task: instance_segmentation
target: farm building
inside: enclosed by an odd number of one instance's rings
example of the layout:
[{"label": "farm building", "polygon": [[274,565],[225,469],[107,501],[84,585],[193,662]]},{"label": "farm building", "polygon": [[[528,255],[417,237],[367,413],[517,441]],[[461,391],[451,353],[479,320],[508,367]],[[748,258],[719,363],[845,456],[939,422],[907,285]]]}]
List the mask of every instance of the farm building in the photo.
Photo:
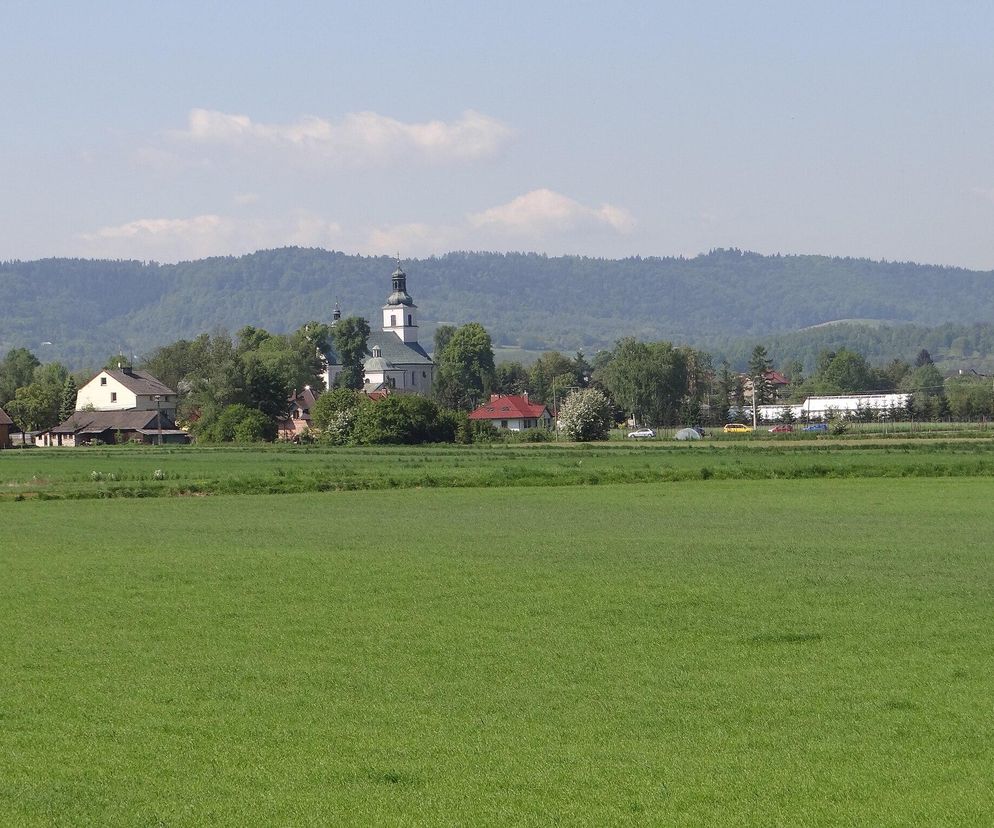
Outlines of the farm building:
[{"label": "farm building", "polygon": [[15,427],[13,421],[10,417],[3,409],[0,409],[0,449],[11,448],[10,432]]},{"label": "farm building", "polygon": [[796,420],[818,420],[829,419],[836,416],[846,416],[855,412],[869,409],[875,412],[885,412],[895,409],[904,409],[911,394],[905,393],[886,393],[881,394],[846,395],[834,396],[817,396],[809,397],[799,404],[778,404],[757,406],[757,415],[760,420],[770,422],[780,420],[784,411],[788,409]]},{"label": "farm building", "polygon": [[36,446],[73,446],[93,442],[111,443],[130,442],[157,443],[189,443],[189,435],[176,427],[174,420],[177,402],[177,393],[148,373],[134,370],[122,361],[118,370],[102,370],[78,391],[75,413],[59,425],[36,434],[34,440]]},{"label": "farm building", "polygon": [[301,392],[293,394],[290,399],[290,410],[287,417],[278,422],[278,432],[280,440],[298,441],[302,434],[310,430],[311,426],[311,418],[310,411],[316,400],[316,396],[310,386],[306,386]]},{"label": "farm building", "polygon": [[536,427],[551,428],[552,418],[548,408],[543,404],[530,403],[526,394],[521,396],[506,396],[493,394],[488,402],[471,412],[469,416],[469,420],[489,422],[499,429],[515,431]]},{"label": "farm building", "polygon": [[172,444],[189,442],[189,436],[186,432],[176,428],[175,424],[164,414],[154,411],[131,410],[121,411],[95,411],[90,410],[76,412],[62,424],[38,433],[35,437],[35,444],[40,447],[57,446],[76,446],[93,442],[108,444],[130,442]]}]

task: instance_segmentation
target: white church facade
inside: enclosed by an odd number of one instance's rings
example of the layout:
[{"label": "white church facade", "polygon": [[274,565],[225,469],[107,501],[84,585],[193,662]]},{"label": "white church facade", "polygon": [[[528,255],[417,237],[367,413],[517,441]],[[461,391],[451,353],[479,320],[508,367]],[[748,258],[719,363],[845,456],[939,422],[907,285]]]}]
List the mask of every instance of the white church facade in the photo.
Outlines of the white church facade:
[{"label": "white church facade", "polygon": [[[367,393],[380,392],[429,394],[435,379],[435,363],[418,341],[417,307],[407,290],[406,275],[399,263],[392,276],[392,291],[382,309],[382,327],[381,331],[371,330],[367,344],[367,357],[364,363],[364,389]],[[332,388],[343,367],[339,356],[331,346],[325,356],[325,369],[324,378],[327,388]],[[340,311],[336,308],[332,324],[338,323]]]}]

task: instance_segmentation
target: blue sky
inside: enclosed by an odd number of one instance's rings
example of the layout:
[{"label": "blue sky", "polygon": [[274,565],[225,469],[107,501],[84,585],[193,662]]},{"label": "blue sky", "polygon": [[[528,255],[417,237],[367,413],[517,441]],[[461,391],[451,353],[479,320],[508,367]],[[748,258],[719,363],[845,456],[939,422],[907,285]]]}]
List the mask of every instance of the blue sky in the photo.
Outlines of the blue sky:
[{"label": "blue sky", "polygon": [[5,3],[0,7],[7,36],[0,54],[0,183],[3,195],[0,259],[59,255],[130,257],[168,261],[293,244],[416,258],[453,249],[529,250],[611,257],[694,254],[716,247],[908,260],[994,270],[994,3],[852,3],[435,3]]}]

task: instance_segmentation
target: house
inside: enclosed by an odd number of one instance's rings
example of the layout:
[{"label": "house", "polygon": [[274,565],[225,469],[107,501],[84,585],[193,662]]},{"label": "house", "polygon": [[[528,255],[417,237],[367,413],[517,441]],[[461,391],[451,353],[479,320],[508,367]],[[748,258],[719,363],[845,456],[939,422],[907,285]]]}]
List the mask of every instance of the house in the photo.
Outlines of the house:
[{"label": "house", "polygon": [[16,429],[14,422],[4,410],[0,407],[0,449],[10,448],[12,444],[10,437],[11,431]]},{"label": "house", "polygon": [[[382,327],[380,331],[371,331],[367,343],[367,357],[364,363],[364,392],[371,393],[384,390],[394,393],[416,393],[427,395],[431,390],[435,376],[435,363],[418,341],[417,308],[407,290],[406,275],[399,262],[392,276],[392,291],[382,309]],[[332,346],[325,355],[324,379],[327,388],[332,388],[343,367],[340,358]],[[341,319],[340,309],[336,307],[333,317],[333,326]]]},{"label": "house", "polygon": [[177,426],[162,412],[139,410],[116,410],[108,411],[78,410],[62,424],[38,433],[35,437],[35,444],[40,447],[57,446],[77,446],[94,442],[110,444],[132,442],[151,444],[189,443],[189,435]]},{"label": "house", "polygon": [[[789,386],[790,382],[782,373],[772,370],[764,372],[763,376],[765,383],[771,394],[773,400],[779,400],[783,392]],[[751,403],[753,390],[753,379],[747,375],[742,375],[743,397]]]},{"label": "house", "polygon": [[93,442],[111,443],[128,442],[157,443],[189,443],[189,434],[176,427],[174,420],[178,394],[149,373],[135,370],[124,362],[123,357],[117,369],[102,370],[78,390],[75,413],[61,424],[36,434],[34,440],[36,446],[73,446]]},{"label": "house", "polygon": [[317,398],[310,386],[305,386],[301,392],[293,394],[290,399],[290,410],[288,416],[278,423],[278,439],[297,442],[303,434],[311,430],[311,418],[310,411]]},{"label": "house", "polygon": [[136,370],[125,363],[123,357],[116,370],[102,370],[77,392],[76,410],[92,409],[98,411],[127,410],[160,411],[172,420],[176,416],[177,393],[146,372]]},{"label": "house", "polygon": [[537,427],[552,428],[552,415],[544,404],[529,403],[527,394],[519,396],[491,395],[490,401],[482,405],[469,414],[469,420],[489,422],[496,428],[514,431]]}]

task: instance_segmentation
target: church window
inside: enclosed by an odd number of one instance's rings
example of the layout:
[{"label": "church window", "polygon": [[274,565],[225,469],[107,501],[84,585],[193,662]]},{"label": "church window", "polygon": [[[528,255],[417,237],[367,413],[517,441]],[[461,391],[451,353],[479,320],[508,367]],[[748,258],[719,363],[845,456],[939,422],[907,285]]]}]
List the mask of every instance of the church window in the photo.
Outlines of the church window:
[{"label": "church window", "polygon": [[413,326],[413,316],[412,314],[408,314],[408,326]]},{"label": "church window", "polygon": [[390,321],[391,327],[397,326],[396,325],[396,316],[395,314],[391,314],[391,318],[390,316],[391,322]]},{"label": "church window", "polygon": [[416,384],[416,372],[412,371],[412,385]]}]

